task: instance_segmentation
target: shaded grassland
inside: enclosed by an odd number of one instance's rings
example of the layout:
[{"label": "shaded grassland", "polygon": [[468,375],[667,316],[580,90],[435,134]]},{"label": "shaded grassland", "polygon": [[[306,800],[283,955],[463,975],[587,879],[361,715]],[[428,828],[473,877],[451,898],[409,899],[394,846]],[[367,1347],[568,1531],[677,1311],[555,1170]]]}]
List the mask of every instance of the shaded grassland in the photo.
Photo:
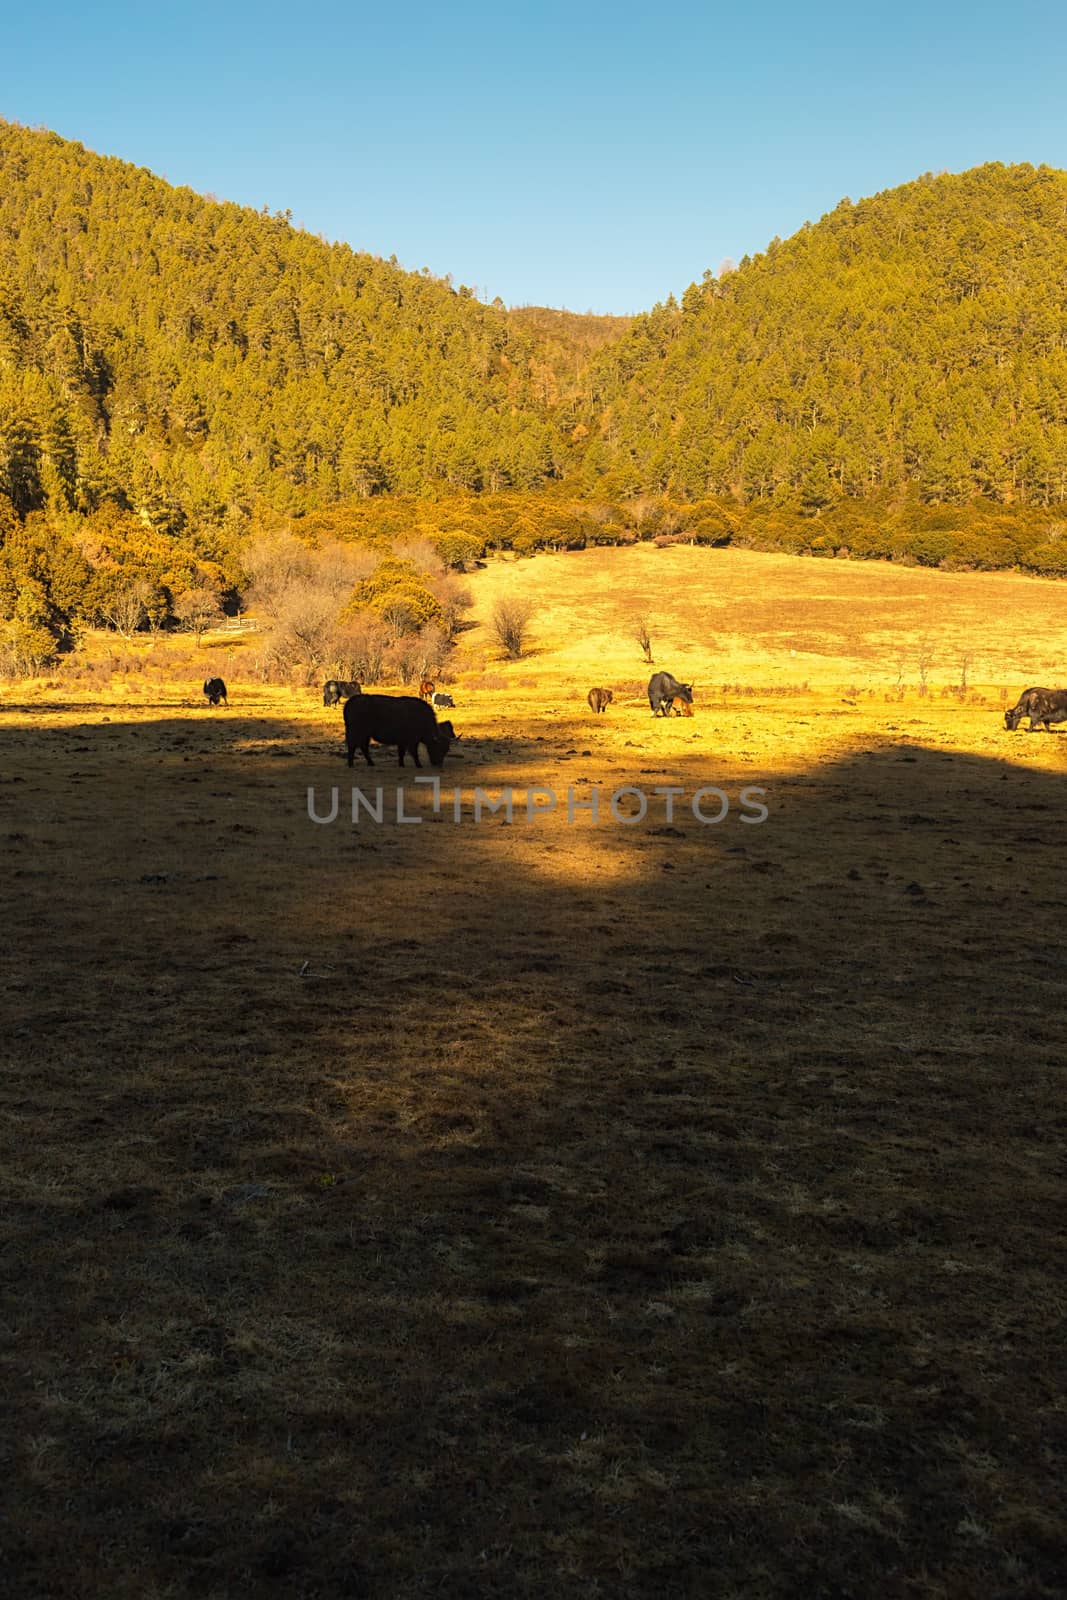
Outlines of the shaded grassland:
[{"label": "shaded grassland", "polygon": [[[843,706],[839,699],[702,703],[693,722],[654,722],[639,703],[595,719],[573,698],[551,717],[540,690],[456,690],[459,744],[444,773],[462,788],[675,783],[766,786],[769,821],[701,826],[686,809],[628,824],[430,820],[426,795],[405,778],[417,826],[308,822],[306,788],[348,790],[338,716],[306,697],[249,689],[218,713],[174,693],[134,704],[7,694],[0,717],[0,853],[6,881],[0,1243],[2,1593],[29,1597],[444,1596],[1060,1596],[1067,1566],[1064,1478],[1064,856],[1067,735],[1005,735],[996,705]],[[376,770],[391,808],[395,768],[385,751]]]}]

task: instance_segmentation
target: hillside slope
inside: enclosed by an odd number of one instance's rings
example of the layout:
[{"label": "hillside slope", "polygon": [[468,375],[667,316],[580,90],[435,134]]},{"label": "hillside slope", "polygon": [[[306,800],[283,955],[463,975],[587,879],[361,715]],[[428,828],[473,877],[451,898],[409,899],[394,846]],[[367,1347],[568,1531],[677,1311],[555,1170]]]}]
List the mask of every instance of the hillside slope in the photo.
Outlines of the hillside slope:
[{"label": "hillside slope", "polygon": [[534,400],[530,368],[536,342],[498,306],[482,306],[468,290],[294,230],[286,218],[208,200],[121,161],[100,157],[56,136],[0,123],[0,488],[20,514],[53,503],[87,511],[108,493],[120,493],[156,526],[171,531],[190,518],[219,519],[258,496],[279,510],[293,511],[379,490],[416,492],[436,483],[456,489],[536,486],[559,471],[552,431]]},{"label": "hillside slope", "polygon": [[590,398],[570,419],[588,435],[584,476],[619,493],[666,490],[682,496],[728,495],[738,500],[789,498],[814,514],[840,496],[867,497],[914,486],[925,499],[960,502],[977,495],[1050,505],[1067,496],[1067,174],[1045,167],[988,165],[956,176],[929,177],[836,210],[717,281],[710,277],[635,322],[627,336],[598,357]]},{"label": "hillside slope", "polygon": [[[572,697],[580,707],[593,684],[620,690],[642,703],[650,671],[664,669],[697,685],[698,710],[720,701],[726,685],[762,686],[769,692],[796,693],[799,685],[838,696],[852,686],[879,694],[917,689],[925,677],[932,695],[955,688],[963,678],[1015,694],[1028,682],[1062,682],[1063,592],[1061,585],[1012,573],[957,573],[880,562],[800,561],[790,555],[683,545],[660,549],[646,543],[630,549],[592,549],[515,561],[492,560],[466,580],[472,594],[474,626],[464,633],[453,663],[458,675],[487,673],[517,699],[555,707]],[[489,620],[500,597],[522,594],[534,607],[525,659],[505,662]],[[648,620],[655,666],[647,665],[634,634],[638,618]]]}]

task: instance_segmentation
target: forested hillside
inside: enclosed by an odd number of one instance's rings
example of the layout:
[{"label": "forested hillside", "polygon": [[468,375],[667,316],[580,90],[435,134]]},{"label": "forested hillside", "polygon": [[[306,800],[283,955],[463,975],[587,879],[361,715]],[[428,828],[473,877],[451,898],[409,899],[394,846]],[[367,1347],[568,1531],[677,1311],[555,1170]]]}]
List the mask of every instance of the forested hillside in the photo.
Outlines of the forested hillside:
[{"label": "forested hillside", "polygon": [[292,229],[287,217],[261,214],[173,188],[144,171],[51,136],[0,123],[0,416],[4,417],[0,487],[21,514],[55,500],[85,512],[116,489],[158,528],[175,531],[186,521],[243,512],[256,497],[278,510],[297,510],[378,492],[537,486],[560,471],[557,435],[535,402],[530,362],[536,342],[510,321],[502,306],[483,306],[469,291]]},{"label": "forested hillside", "polygon": [[599,356],[587,402],[572,408],[573,422],[587,435],[583,478],[620,494],[666,490],[682,498],[720,495],[740,504],[774,498],[814,514],[842,496],[861,498],[912,489],[924,500],[961,503],[975,496],[1049,506],[1067,497],[1067,174],[1053,169],[991,164],[957,176],[928,177],[853,205],[845,199],[832,213],[719,280],[710,277],[635,322],[627,337]]},{"label": "forested hillside", "polygon": [[[17,667],[39,663],[88,625],[200,627],[255,586],[249,551],[287,526],[311,545],[363,544],[389,560],[363,599],[393,631],[454,625],[455,609],[438,580],[495,547],[519,552],[677,538],[808,553],[1067,574],[1067,203],[1067,173],[997,165],[919,181],[836,211],[719,279],[711,277],[634,320],[480,303],[467,288],[310,236],[279,216],[209,199],[50,134],[0,122],[0,617],[8,627],[0,644]],[[336,611],[345,563],[328,554],[320,588]]]}]

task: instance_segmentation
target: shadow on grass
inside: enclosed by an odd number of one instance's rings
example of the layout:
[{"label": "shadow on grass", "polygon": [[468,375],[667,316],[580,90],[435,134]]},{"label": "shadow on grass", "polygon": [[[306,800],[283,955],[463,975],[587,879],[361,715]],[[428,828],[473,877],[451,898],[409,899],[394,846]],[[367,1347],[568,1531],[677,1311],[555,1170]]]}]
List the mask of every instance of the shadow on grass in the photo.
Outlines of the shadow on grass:
[{"label": "shadow on grass", "polygon": [[306,819],[306,787],[367,781],[344,768],[338,718],[310,726],[269,717],[125,722],[0,734],[0,856],[8,870],[2,1251],[4,1385],[11,1420],[3,1456],[16,1514],[0,1574],[19,1595],[620,1595],[1055,1595],[1064,1566],[1062,1146],[1064,1045],[1062,777],[893,743],[818,768],[779,776],[674,751],[647,722],[624,759],[578,711],[559,729],[468,741],[445,783],[643,784],[765,783],[771,815],[764,826],[703,827],[689,814],[597,828],[561,821],[317,827]]}]

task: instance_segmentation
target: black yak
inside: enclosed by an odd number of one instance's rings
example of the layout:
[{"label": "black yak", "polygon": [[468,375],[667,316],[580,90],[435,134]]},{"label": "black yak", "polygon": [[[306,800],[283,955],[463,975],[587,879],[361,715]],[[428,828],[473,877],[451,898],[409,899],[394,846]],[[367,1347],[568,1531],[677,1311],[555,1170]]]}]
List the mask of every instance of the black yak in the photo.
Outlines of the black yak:
[{"label": "black yak", "polygon": [[348,765],[352,767],[356,750],[361,750],[368,765],[373,766],[369,751],[370,742],[398,746],[399,764],[403,768],[406,751],[411,753],[416,767],[421,767],[418,751],[419,744],[425,745],[432,766],[440,766],[455,735],[450,723],[438,724],[432,708],[420,698],[408,696],[362,695],[349,698],[344,707],[344,716]]},{"label": "black yak", "polygon": [[1067,721],[1067,690],[1053,690],[1037,687],[1031,687],[1024,691],[1016,705],[1005,712],[1005,727],[1010,731],[1015,731],[1024,715],[1029,717],[1029,731],[1034,731],[1042,725],[1046,733],[1050,731],[1050,723]]}]

